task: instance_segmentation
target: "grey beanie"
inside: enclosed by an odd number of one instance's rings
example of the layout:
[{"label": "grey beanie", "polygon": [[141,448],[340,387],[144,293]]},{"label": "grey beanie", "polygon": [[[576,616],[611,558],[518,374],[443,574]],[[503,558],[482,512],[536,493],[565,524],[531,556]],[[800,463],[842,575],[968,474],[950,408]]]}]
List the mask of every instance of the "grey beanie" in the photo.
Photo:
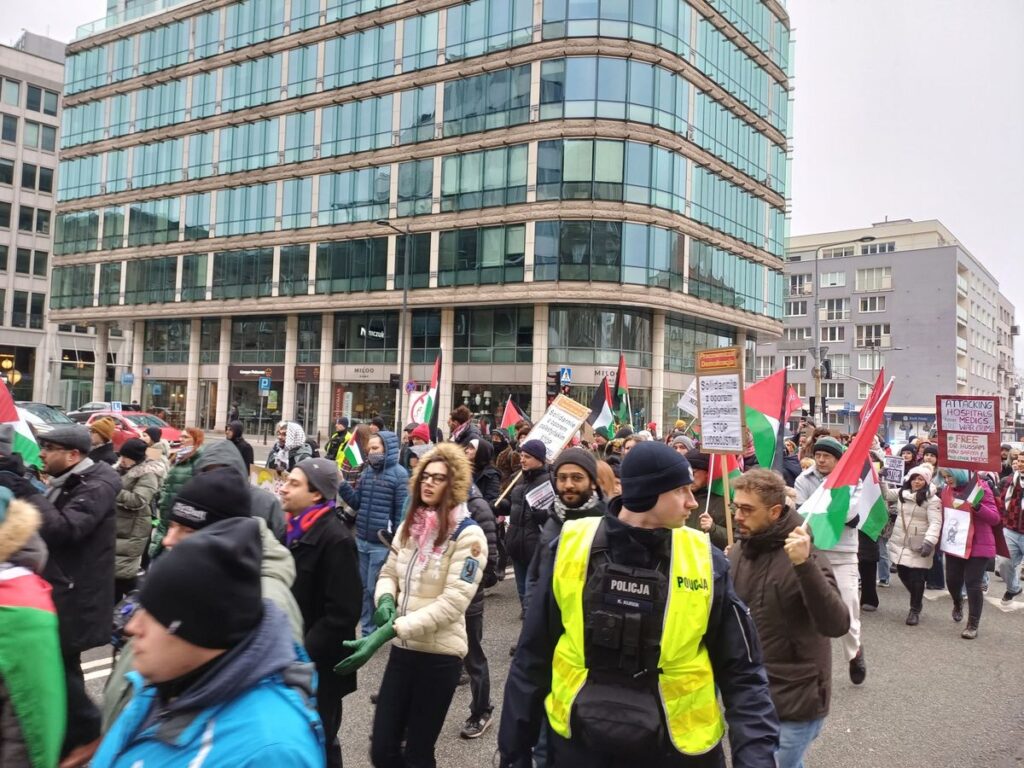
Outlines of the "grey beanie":
[{"label": "grey beanie", "polygon": [[338,469],[336,462],[325,459],[317,459],[309,458],[296,464],[295,469],[301,470],[306,476],[310,489],[320,493],[326,501],[336,501],[339,483]]}]

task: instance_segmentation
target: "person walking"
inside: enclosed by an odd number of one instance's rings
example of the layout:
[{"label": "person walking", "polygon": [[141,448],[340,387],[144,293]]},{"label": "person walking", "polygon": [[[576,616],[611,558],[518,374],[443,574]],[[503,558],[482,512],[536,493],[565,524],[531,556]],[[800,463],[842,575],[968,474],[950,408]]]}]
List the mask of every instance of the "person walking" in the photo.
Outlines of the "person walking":
[{"label": "person walking", "polygon": [[451,412],[448,421],[450,435],[449,440],[464,448],[472,440],[482,440],[482,435],[479,429],[473,422],[472,413],[466,405],[460,405]]},{"label": "person walking", "polygon": [[849,629],[850,617],[826,558],[815,551],[800,515],[787,505],[785,480],[775,472],[758,468],[744,473],[733,483],[735,518],[739,538],[729,553],[736,593],[749,608],[760,640],[772,698],[780,723],[780,748],[776,755],[779,768],[803,768],[803,755],[820,733],[829,712],[832,680],[830,639],[844,636]]},{"label": "person walking", "polygon": [[94,462],[103,462],[112,466],[116,464],[118,460],[117,454],[112,443],[112,438],[117,428],[117,424],[111,417],[101,417],[88,426],[92,448],[87,456]]},{"label": "person walking", "polygon": [[897,495],[896,514],[888,544],[890,560],[897,566],[897,575],[910,595],[910,608],[905,623],[910,626],[918,626],[923,606],[923,599],[928,573],[932,565],[933,553],[938,545],[942,527],[942,506],[938,495],[932,487],[930,481],[930,470],[922,466],[911,469]]},{"label": "person walking", "polygon": [[[961,634],[962,639],[977,639],[984,600],[983,600],[982,582],[988,560],[995,557],[996,551],[993,527],[999,524],[1000,517],[992,492],[987,483],[976,477],[972,478],[966,470],[941,468],[939,472],[945,484],[941,494],[943,508],[951,507],[968,510],[972,518],[967,547],[970,557],[964,558],[947,551],[945,560],[947,589],[953,600],[952,619],[958,623],[963,620],[963,592],[966,588],[968,603],[968,622]],[[980,491],[980,500],[976,501],[971,498]]]},{"label": "person walking", "polygon": [[326,740],[326,762],[329,768],[341,768],[342,752],[338,736],[343,714],[343,698],[357,689],[356,675],[336,676],[332,669],[347,655],[343,642],[355,638],[362,600],[358,551],[353,536],[338,514],[335,500],[339,479],[336,463],[322,458],[301,460],[289,474],[281,493],[283,507],[288,516],[286,543],[294,558],[298,575],[291,589],[301,611],[305,629],[305,648],[317,669],[318,683],[316,704],[324,729]]},{"label": "person walking", "polygon": [[355,539],[359,555],[359,568],[363,592],[361,618],[362,636],[367,636],[377,628],[373,621],[375,607],[374,592],[379,573],[389,554],[389,546],[380,536],[389,542],[403,519],[408,492],[408,473],[399,464],[399,443],[395,433],[385,430],[371,435],[368,440],[365,466],[355,487],[345,479],[337,489],[343,501],[356,513],[355,528]]},{"label": "person walking", "polygon": [[242,422],[238,420],[232,420],[227,426],[225,432],[225,437],[239,452],[245,464],[247,479],[249,468],[254,464],[254,453],[251,444],[245,440],[243,435],[244,431]]},{"label": "person walking", "polygon": [[350,674],[367,662],[380,647],[393,640],[378,695],[371,737],[371,763],[377,768],[435,768],[435,746],[456,688],[463,661],[468,651],[465,612],[477,591],[488,555],[487,540],[481,528],[473,521],[466,505],[471,485],[471,469],[462,447],[443,442],[424,455],[410,480],[411,510],[395,536],[394,547],[377,580],[375,622],[379,628],[369,636],[345,644],[352,654],[335,668],[339,674]]},{"label": "person walking", "polygon": [[689,487],[693,477],[686,457],[660,442],[636,443],[621,464],[622,496],[612,501],[605,516],[565,522],[557,542],[540,550],[542,576],[531,599],[519,645],[507,680],[498,741],[500,767],[528,768],[542,719],[550,725],[549,745],[555,766],[605,768],[628,765],[662,768],[725,765],[722,739],[728,722],[733,766],[747,768],[775,766],[779,727],[750,614],[733,589],[725,554],[711,546],[707,535],[684,526],[686,518],[697,506]]},{"label": "person walking", "polygon": [[104,461],[94,463],[87,455],[92,448],[89,431],[81,425],[56,426],[40,440],[40,456],[49,478],[40,534],[49,551],[43,575],[53,588],[53,600],[57,610],[67,698],[67,726],[62,753],[62,763],[70,768],[87,764],[99,743],[101,713],[87,694],[81,664],[81,653],[109,642],[111,621],[111,599],[115,570],[115,499],[122,482],[112,467]]},{"label": "person walking", "polygon": [[116,468],[121,476],[121,488],[115,499],[116,534],[115,559],[114,604],[136,588],[143,555],[148,547],[153,529],[152,522],[152,513],[154,502],[158,497],[164,474],[162,464],[146,457],[146,444],[141,439],[131,438],[123,443],[119,452],[119,461]]},{"label": "person walking", "polygon": [[134,671],[127,675],[135,694],[105,736],[91,764],[92,768],[132,768],[136,766],[201,766],[208,768],[263,765],[316,768],[323,765],[323,731],[313,703],[314,677],[303,653],[293,641],[287,619],[273,603],[262,598],[260,580],[261,537],[259,521],[249,518],[221,520],[175,546],[155,563],[139,594],[139,605],[125,627],[134,645]]},{"label": "person walking", "polygon": [[312,449],[307,441],[305,432],[299,424],[293,422],[283,421],[277,425],[277,440],[271,448],[264,466],[288,474],[300,461],[312,457]]},{"label": "person walking", "polygon": [[150,546],[150,559],[156,558],[162,550],[162,541],[167,531],[170,508],[174,498],[187,481],[192,477],[196,470],[196,461],[203,454],[204,432],[195,428],[186,428],[181,434],[181,446],[173,459],[162,488],[158,505],[159,513],[153,540]]},{"label": "person walking", "polygon": [[336,461],[338,452],[344,445],[348,436],[349,419],[343,416],[340,416],[335,419],[335,430],[329,438],[325,446],[324,453],[325,458]]},{"label": "person walking", "polygon": [[473,482],[489,505],[494,505],[501,491],[501,474],[492,463],[494,457],[493,446],[491,442],[485,439],[471,441],[465,448],[467,456],[471,463],[473,470]]},{"label": "person walking", "polygon": [[507,517],[508,525],[505,547],[513,565],[517,591],[521,606],[521,617],[525,612],[527,601],[526,587],[528,570],[539,540],[541,527],[547,520],[547,508],[535,510],[526,498],[528,493],[551,481],[546,466],[546,446],[539,440],[528,440],[519,445],[519,452],[522,475],[502,501],[496,505],[496,515]]},{"label": "person walking", "polygon": [[1021,563],[1024,559],[1024,503],[1024,474],[1020,468],[1020,458],[1012,464],[1013,472],[1004,479],[1003,498],[1003,533],[1009,557],[996,556],[996,569],[1005,583],[1006,589],[1001,601],[1004,606],[1009,606],[1022,591],[1020,576]]},{"label": "person walking", "polygon": [[[698,507],[685,523],[690,527],[708,533],[713,545],[724,551],[728,543],[726,520],[727,511],[724,496],[713,492],[710,487],[711,481],[710,471],[711,456],[697,450],[692,450],[685,454],[694,475],[694,482],[691,486]],[[724,461],[726,457],[718,457],[717,461]]]}]

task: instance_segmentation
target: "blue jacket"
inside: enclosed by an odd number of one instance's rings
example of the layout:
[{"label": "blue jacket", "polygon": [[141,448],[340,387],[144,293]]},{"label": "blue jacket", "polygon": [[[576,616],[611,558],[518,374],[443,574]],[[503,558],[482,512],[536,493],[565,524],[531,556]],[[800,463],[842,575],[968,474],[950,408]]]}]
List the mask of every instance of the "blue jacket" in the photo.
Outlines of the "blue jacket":
[{"label": "blue jacket", "polygon": [[266,766],[286,766],[290,768],[320,768],[324,763],[324,734],[313,700],[315,672],[299,647],[294,644],[286,616],[265,599],[263,621],[246,640],[223,656],[207,674],[164,708],[154,686],[146,685],[136,671],[127,675],[136,691],[131,701],[104,738],[92,762],[93,768],[126,768],[139,765],[154,768],[202,764],[203,768],[254,768]]},{"label": "blue jacket", "polygon": [[378,432],[385,445],[385,467],[379,472],[367,463],[363,467],[356,487],[343,480],[338,491],[347,505],[357,512],[356,531],[359,538],[379,545],[377,533],[381,530],[394,532],[404,518],[409,478],[408,473],[399,463],[399,442],[396,434],[389,431]]}]

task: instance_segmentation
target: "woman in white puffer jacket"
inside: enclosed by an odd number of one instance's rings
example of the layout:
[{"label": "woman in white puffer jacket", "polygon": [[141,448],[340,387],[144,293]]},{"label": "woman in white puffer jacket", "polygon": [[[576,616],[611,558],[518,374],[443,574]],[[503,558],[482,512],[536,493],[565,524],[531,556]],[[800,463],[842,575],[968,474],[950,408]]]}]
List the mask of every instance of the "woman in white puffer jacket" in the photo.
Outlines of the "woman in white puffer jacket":
[{"label": "woman in white puffer jacket", "polygon": [[378,697],[372,736],[371,757],[374,766],[435,765],[434,748],[456,688],[467,649],[465,612],[478,588],[487,558],[487,542],[483,530],[471,519],[466,503],[471,485],[471,467],[462,449],[453,443],[440,444],[421,458],[410,480],[410,511],[394,538],[394,545],[377,581],[374,602],[380,614],[391,598],[394,606],[394,639]]},{"label": "woman in white puffer jacket", "polygon": [[898,576],[910,594],[910,609],[905,623],[912,626],[918,624],[927,577],[941,533],[942,525],[942,508],[940,499],[931,483],[930,467],[922,465],[910,470],[899,493],[895,508],[896,514],[892,532],[887,546],[892,563],[896,564]]}]

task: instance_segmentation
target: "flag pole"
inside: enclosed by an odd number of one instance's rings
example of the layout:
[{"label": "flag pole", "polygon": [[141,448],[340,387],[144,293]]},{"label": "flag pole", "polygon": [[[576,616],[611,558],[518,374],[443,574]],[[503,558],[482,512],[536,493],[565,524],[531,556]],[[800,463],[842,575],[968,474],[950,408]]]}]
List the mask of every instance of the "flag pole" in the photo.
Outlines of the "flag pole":
[{"label": "flag pole", "polygon": [[725,516],[727,535],[727,545],[731,547],[734,542],[734,537],[732,521],[732,514],[729,507],[731,494],[729,480],[729,471],[723,472],[723,481],[725,501],[725,508],[726,512]]},{"label": "flag pole", "polygon": [[519,480],[524,472],[521,469],[511,480],[505,490],[501,493],[492,506],[497,506],[505,497]]},{"label": "flag pole", "polygon": [[713,482],[715,462],[715,453],[710,455],[709,471],[708,476],[709,480],[709,484],[705,507],[704,514],[709,514],[711,491],[710,484]]}]

